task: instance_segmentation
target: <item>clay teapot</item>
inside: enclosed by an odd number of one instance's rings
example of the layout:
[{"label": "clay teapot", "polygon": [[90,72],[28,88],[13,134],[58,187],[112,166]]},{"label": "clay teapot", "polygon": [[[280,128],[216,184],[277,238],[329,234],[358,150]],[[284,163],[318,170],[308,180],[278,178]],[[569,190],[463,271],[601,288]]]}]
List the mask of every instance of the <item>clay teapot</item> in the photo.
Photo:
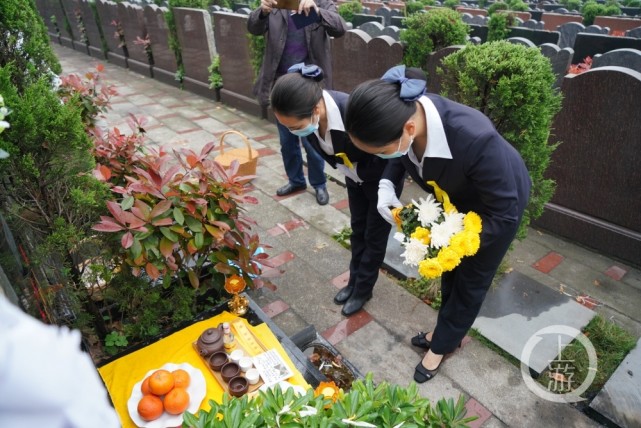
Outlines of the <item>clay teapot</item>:
[{"label": "clay teapot", "polygon": [[197,347],[199,352],[203,357],[207,357],[216,352],[224,349],[223,340],[223,328],[221,323],[215,328],[211,328],[207,329],[202,333],[197,342]]}]

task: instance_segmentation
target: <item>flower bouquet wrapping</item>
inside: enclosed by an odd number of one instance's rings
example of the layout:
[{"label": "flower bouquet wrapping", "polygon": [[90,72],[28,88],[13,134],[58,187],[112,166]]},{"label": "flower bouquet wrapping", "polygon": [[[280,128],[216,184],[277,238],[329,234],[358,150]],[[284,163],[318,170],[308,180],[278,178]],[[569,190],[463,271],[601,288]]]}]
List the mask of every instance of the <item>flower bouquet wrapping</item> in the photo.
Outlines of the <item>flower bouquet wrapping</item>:
[{"label": "flower bouquet wrapping", "polygon": [[420,275],[425,278],[431,279],[440,277],[444,272],[450,271],[460,264],[462,258],[476,254],[480,246],[480,235],[482,228],[482,222],[480,217],[476,212],[459,213],[456,208],[450,201],[448,195],[433,181],[426,182],[434,188],[434,195],[428,194],[426,198],[392,210],[399,232],[395,234],[395,238],[400,241],[405,250],[401,255],[404,264],[417,267]]}]

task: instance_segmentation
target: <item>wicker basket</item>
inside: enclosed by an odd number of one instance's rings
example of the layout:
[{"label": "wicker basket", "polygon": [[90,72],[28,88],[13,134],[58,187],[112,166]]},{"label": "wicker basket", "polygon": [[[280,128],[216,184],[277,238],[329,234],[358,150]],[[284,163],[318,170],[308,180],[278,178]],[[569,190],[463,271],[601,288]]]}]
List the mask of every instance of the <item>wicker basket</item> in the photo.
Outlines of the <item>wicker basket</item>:
[{"label": "wicker basket", "polygon": [[[239,162],[238,176],[250,176],[256,174],[257,162],[259,155],[257,151],[252,148],[247,137],[241,133],[236,131],[231,130],[223,133],[220,138],[220,154],[215,157],[215,161],[222,165],[225,168],[229,168],[234,160]],[[240,136],[247,147],[245,148],[232,149],[225,152],[224,145],[224,138],[231,134],[235,134]]]}]

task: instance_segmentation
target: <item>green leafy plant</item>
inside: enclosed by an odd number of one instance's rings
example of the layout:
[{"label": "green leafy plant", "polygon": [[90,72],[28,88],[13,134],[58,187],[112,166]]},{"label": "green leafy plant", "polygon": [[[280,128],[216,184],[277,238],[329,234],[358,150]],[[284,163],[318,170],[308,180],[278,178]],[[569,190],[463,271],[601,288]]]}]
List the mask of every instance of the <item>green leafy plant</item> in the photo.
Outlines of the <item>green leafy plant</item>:
[{"label": "green leafy plant", "polygon": [[409,16],[411,15],[425,10],[425,6],[422,2],[414,0],[405,3],[405,16]]},{"label": "green leafy plant", "polygon": [[347,393],[340,392],[331,399],[316,391],[308,390],[305,395],[296,395],[291,387],[284,392],[278,387],[259,392],[259,395],[251,399],[246,396],[238,399],[232,398],[225,394],[221,403],[210,400],[210,411],[200,410],[196,415],[185,412],[183,426],[193,428],[234,427],[335,427],[350,426],[373,427],[464,427],[478,417],[465,417],[465,402],[462,396],[455,404],[453,399],[446,400],[441,399],[433,407],[428,399],[420,397],[417,385],[412,382],[407,388],[383,382],[375,386],[371,372],[364,380],[357,380],[352,385],[352,389]]},{"label": "green leafy plant", "polygon": [[489,42],[507,39],[510,32],[509,27],[513,25],[515,21],[515,17],[512,13],[504,12],[499,12],[491,15],[488,22],[488,34],[487,41]]},{"label": "green leafy plant", "polygon": [[223,87],[223,80],[222,76],[220,72],[220,55],[215,55],[213,59],[211,64],[208,69],[209,75],[210,88],[215,89],[219,89]]},{"label": "green leafy plant", "polygon": [[436,279],[428,279],[420,276],[417,278],[408,278],[400,281],[400,285],[405,289],[428,304],[434,309],[438,310],[440,307],[442,302],[441,297],[440,284],[440,280]]},{"label": "green leafy plant", "polygon": [[457,0],[446,0],[442,3],[444,8],[445,7],[446,7],[453,10],[456,10],[456,8],[459,4],[459,1]]},{"label": "green leafy plant", "polygon": [[593,25],[595,20],[596,16],[608,16],[619,15],[621,14],[621,10],[616,3],[605,4],[600,4],[593,0],[587,0],[583,5],[581,12],[583,16],[583,24],[586,26]]},{"label": "green leafy plant", "polygon": [[403,63],[409,67],[416,67],[425,69],[428,56],[431,52],[448,46],[465,43],[469,30],[469,26],[463,22],[460,14],[450,9],[440,8],[430,10],[426,13],[415,14],[408,17],[405,21],[407,28],[401,32],[400,37],[405,46],[403,59]]},{"label": "green leafy plant", "polygon": [[445,96],[479,110],[489,117],[500,134],[517,149],[523,158],[530,174],[532,185],[529,203],[517,235],[521,239],[525,237],[530,220],[541,215],[546,202],[550,200],[554,192],[555,184],[553,180],[545,178],[544,174],[549,165],[551,155],[557,146],[548,141],[554,116],[561,108],[561,95],[552,88],[556,78],[552,70],[549,60],[536,50],[502,41],[467,47],[446,57],[439,72],[443,79],[442,86]]},{"label": "green leafy plant", "polygon": [[264,35],[258,36],[248,33],[246,34],[249,39],[250,57],[250,62],[253,70],[254,76],[254,82],[255,82],[259,74],[262,64],[266,46],[265,43],[266,43]]},{"label": "green leafy plant", "polygon": [[347,22],[352,22],[353,20],[354,14],[358,14],[362,13],[363,9],[362,4],[358,1],[351,1],[338,5],[337,9],[340,16]]},{"label": "green leafy plant", "polygon": [[124,348],[128,346],[128,341],[126,336],[120,332],[113,331],[105,337],[105,349],[109,354],[114,355]]},{"label": "green leafy plant", "polygon": [[499,2],[492,3],[488,8],[488,15],[491,16],[498,11],[500,11],[509,10],[509,6],[508,4],[504,2],[498,1]]},{"label": "green leafy plant", "polygon": [[347,249],[351,249],[350,238],[352,233],[352,229],[349,227],[345,226],[345,227],[336,233],[332,235],[332,238],[336,241],[343,247]]}]

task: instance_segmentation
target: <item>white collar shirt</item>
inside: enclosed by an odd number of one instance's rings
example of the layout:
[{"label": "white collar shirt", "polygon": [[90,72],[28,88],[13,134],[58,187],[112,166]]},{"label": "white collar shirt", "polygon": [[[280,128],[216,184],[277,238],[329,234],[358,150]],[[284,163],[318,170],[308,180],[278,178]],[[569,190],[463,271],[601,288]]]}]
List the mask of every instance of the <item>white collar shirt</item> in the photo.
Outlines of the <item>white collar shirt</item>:
[{"label": "white collar shirt", "polygon": [[419,100],[424,109],[427,127],[427,144],[423,158],[419,161],[411,149],[408,154],[409,158],[416,167],[420,176],[422,176],[423,163],[425,158],[439,158],[452,159],[452,155],[449,146],[444,129],[443,123],[439,114],[432,101],[426,96],[422,96]]}]

